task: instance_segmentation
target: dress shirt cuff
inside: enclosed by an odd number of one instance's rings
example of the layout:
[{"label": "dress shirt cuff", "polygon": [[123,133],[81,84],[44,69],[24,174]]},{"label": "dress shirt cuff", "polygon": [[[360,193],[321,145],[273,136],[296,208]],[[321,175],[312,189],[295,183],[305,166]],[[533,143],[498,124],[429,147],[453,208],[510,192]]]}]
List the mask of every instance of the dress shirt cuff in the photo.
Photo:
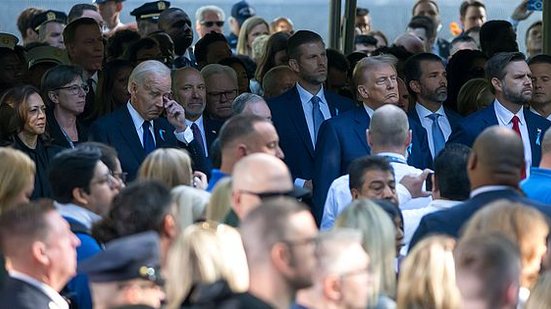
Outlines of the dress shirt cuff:
[{"label": "dress shirt cuff", "polygon": [[176,139],[183,143],[187,145],[192,142],[194,138],[193,133],[190,126],[186,126],[186,128],[184,131],[180,132],[174,131],[174,136],[175,134]]},{"label": "dress shirt cuff", "polygon": [[306,181],[305,179],[300,178],[296,178],[294,182],[295,185],[299,187],[303,188]]}]

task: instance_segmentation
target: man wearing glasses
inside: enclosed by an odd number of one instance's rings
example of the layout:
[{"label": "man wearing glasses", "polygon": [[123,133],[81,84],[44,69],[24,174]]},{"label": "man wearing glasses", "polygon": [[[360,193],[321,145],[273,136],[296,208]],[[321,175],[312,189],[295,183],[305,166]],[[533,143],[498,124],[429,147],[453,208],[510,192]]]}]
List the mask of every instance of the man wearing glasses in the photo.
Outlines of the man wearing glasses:
[{"label": "man wearing glasses", "polygon": [[204,79],[206,87],[206,113],[211,119],[215,119],[223,122],[233,115],[232,104],[238,93],[238,86],[237,77],[235,71],[230,67],[217,64],[209,64],[200,71]]},{"label": "man wearing glasses", "polygon": [[199,8],[196,12],[196,31],[200,39],[206,34],[212,32],[223,33],[223,29],[225,17],[225,15],[222,9],[216,6],[212,5],[208,5]]}]

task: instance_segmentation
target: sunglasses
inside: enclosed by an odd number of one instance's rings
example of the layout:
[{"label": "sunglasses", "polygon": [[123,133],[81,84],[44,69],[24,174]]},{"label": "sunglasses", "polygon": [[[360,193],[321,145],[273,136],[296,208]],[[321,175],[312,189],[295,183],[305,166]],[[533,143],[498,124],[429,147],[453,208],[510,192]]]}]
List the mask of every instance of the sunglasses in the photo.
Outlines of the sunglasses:
[{"label": "sunglasses", "polygon": [[215,25],[219,27],[223,27],[224,23],[224,21],[203,21],[202,20],[201,25],[208,27],[213,27]]}]

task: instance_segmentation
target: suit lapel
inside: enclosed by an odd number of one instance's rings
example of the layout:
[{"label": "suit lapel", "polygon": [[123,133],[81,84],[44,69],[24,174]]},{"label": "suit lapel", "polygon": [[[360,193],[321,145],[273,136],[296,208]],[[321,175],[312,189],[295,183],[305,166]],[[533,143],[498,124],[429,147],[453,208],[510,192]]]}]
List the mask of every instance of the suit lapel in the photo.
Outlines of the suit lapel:
[{"label": "suit lapel", "polygon": [[289,112],[291,121],[296,128],[298,134],[305,144],[311,157],[314,158],[314,148],[309,132],[307,124],[306,119],[298,91],[296,87],[289,91],[289,98],[288,98],[290,110]]},{"label": "suit lapel", "polygon": [[145,158],[145,154],[144,150],[137,133],[135,129],[134,123],[131,117],[127,107],[124,107],[115,112],[120,112],[120,117],[118,117],[119,123],[120,125],[118,129],[122,137],[131,149],[134,156],[138,162],[142,162]]},{"label": "suit lapel", "polygon": [[354,131],[357,136],[360,143],[366,151],[366,153],[370,153],[370,148],[367,141],[366,131],[370,124],[370,120],[369,116],[363,107],[359,107],[355,109],[354,116]]},{"label": "suit lapel", "polygon": [[482,110],[483,117],[482,117],[484,122],[490,126],[499,124],[498,121],[495,111],[495,109],[494,105],[499,103],[497,103],[494,101],[491,105],[486,108]]},{"label": "suit lapel", "polygon": [[207,145],[210,149],[210,146],[218,136],[218,132],[220,128],[219,126],[215,125],[214,121],[208,119],[208,117],[204,116],[203,117],[203,126],[205,134],[205,138],[207,142]]},{"label": "suit lapel", "polygon": [[539,122],[537,118],[538,116],[529,111],[526,107],[523,110],[525,119],[527,126],[528,133],[530,141],[532,157],[532,165],[537,166],[541,159],[541,141],[545,132],[546,128],[544,127],[539,127]]}]

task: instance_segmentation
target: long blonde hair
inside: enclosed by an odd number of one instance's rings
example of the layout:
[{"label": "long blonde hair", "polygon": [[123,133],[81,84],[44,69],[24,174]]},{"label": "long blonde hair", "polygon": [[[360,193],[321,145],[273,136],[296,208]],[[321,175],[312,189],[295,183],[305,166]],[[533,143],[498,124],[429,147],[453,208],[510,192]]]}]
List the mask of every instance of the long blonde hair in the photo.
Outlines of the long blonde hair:
[{"label": "long blonde hair", "polygon": [[141,165],[138,172],[138,179],[142,180],[146,179],[151,180],[158,180],[170,188],[180,185],[185,185],[190,186],[192,182],[191,158],[185,150],[173,148],[158,148],[147,156]]},{"label": "long blonde hair", "polygon": [[0,213],[9,207],[14,206],[15,200],[32,180],[34,180],[36,169],[34,161],[22,151],[10,148],[0,148]]},{"label": "long blonde hair", "polygon": [[176,203],[176,218],[179,224],[178,225],[182,230],[199,220],[204,218],[204,212],[207,204],[209,203],[210,193],[189,186],[181,185],[173,188],[171,191],[172,200]]},{"label": "long blonde hair", "polygon": [[237,45],[236,49],[238,55],[245,55],[251,57],[252,55],[252,46],[248,46],[248,36],[253,28],[260,24],[264,24],[269,31],[270,27],[268,23],[263,19],[257,16],[255,16],[247,19],[242,25],[239,33]]},{"label": "long blonde hair", "polygon": [[232,181],[230,177],[225,177],[219,181],[213,189],[209,203],[206,208],[206,219],[219,222],[223,222],[231,208]]}]

